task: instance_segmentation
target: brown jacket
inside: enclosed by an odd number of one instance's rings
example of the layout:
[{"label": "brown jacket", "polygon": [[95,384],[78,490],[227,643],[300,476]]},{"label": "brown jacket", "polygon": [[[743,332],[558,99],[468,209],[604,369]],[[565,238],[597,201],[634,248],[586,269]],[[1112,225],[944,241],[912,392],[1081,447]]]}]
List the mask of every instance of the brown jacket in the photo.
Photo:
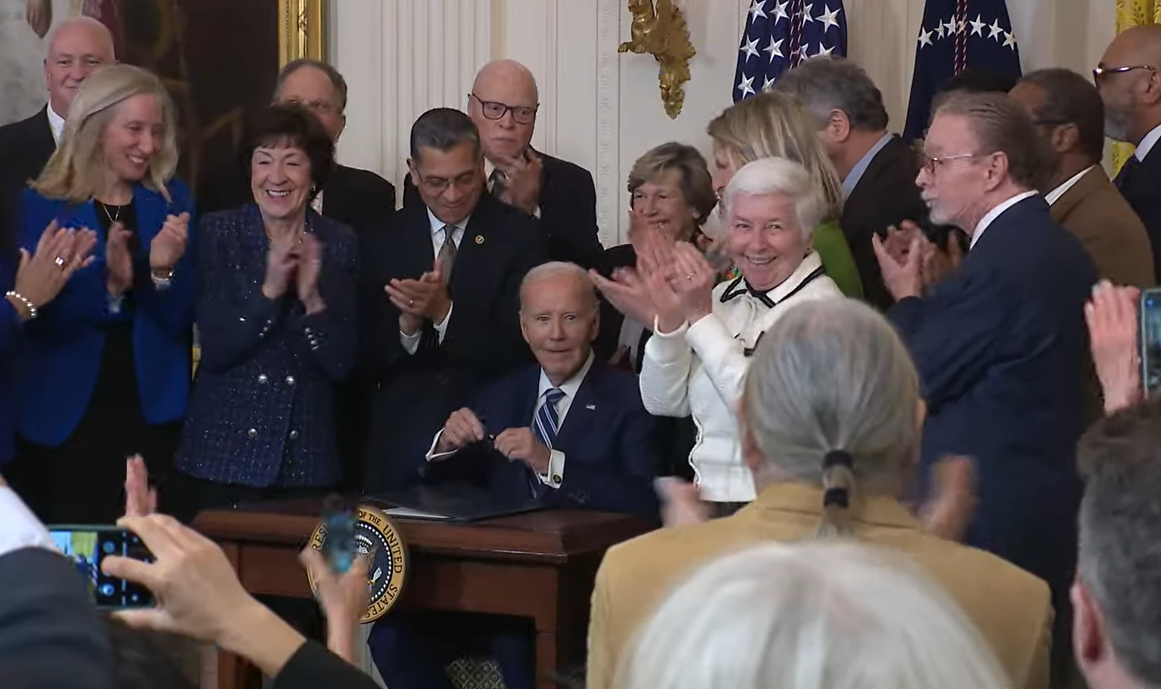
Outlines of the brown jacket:
[{"label": "brown jacket", "polygon": [[1143,288],[1155,286],[1152,248],[1145,226],[1107,176],[1103,168],[1098,165],[1091,169],[1051,205],[1051,217],[1079,239],[1093,260],[1099,276],[1116,284],[1137,286]]},{"label": "brown jacket", "polygon": [[[658,530],[609,549],[599,570],[592,599],[587,680],[587,689],[613,689],[617,668],[633,637],[665,595],[697,567],[717,554],[768,541],[791,541],[811,538],[821,519],[822,494],[818,488],[796,484],[779,484],[767,488],[750,504],[734,515],[699,525]],[[869,497],[851,504],[856,538],[908,553],[921,568],[943,585],[977,627],[1018,689],[1047,689],[1049,676],[1049,651],[1052,616],[1048,587],[1043,581],[990,554],[928,535],[901,504],[889,497]]]}]

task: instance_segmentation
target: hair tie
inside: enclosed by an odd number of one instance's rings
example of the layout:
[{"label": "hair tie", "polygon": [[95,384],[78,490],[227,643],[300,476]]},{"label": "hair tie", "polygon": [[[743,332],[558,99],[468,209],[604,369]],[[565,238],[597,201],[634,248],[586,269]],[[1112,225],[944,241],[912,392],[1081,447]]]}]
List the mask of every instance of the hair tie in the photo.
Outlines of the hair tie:
[{"label": "hair tie", "polygon": [[853,458],[849,453],[843,450],[835,449],[826,453],[823,462],[823,469],[826,470],[837,466],[841,466],[845,467],[849,470],[853,469]]},{"label": "hair tie", "polygon": [[837,506],[843,508],[849,508],[849,492],[846,488],[838,487],[827,489],[824,494],[824,507]]}]

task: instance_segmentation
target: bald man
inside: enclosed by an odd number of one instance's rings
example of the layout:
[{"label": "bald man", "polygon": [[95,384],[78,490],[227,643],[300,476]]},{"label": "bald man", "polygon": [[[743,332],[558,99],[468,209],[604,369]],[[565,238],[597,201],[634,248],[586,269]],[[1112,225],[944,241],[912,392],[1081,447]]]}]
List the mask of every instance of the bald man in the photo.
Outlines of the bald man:
[{"label": "bald man", "polygon": [[[575,262],[586,268],[595,267],[602,259],[603,249],[598,238],[595,186],[591,174],[577,165],[536,151],[531,145],[539,103],[537,85],[531,72],[517,61],[498,60],[485,65],[477,74],[472,90],[468,95],[467,111],[480,133],[489,191],[502,201],[538,219],[545,235],[551,260]],[[420,202],[411,181],[407,178],[404,185],[404,206]]]},{"label": "bald man", "polygon": [[1125,163],[1115,179],[1116,186],[1146,226],[1152,244],[1155,275],[1161,275],[1161,152],[1153,152],[1161,135],[1161,25],[1134,27],[1118,35],[1106,50],[1093,76],[1105,105],[1105,135],[1115,140],[1133,144],[1136,148],[1134,155]]},{"label": "bald man", "polygon": [[44,108],[27,119],[0,127],[0,211],[0,250],[7,254],[14,250],[19,198],[28,181],[38,176],[57,146],[68,110],[83,80],[93,71],[102,65],[114,62],[113,36],[102,23],[88,16],[62,22],[49,34],[49,49],[43,64],[49,101]]}]

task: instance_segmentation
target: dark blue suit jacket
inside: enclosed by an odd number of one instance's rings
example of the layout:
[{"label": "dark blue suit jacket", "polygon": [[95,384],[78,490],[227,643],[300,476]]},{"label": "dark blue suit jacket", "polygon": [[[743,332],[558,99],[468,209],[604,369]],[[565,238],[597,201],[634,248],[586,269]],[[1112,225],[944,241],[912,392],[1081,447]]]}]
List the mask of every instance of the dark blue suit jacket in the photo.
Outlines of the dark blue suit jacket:
[{"label": "dark blue suit jacket", "polygon": [[[580,386],[554,442],[554,448],[565,453],[563,480],[559,489],[545,488],[540,492],[549,506],[641,514],[652,519],[659,514],[652,482],[658,471],[659,459],[650,438],[654,420],[644,409],[635,375],[606,366],[595,360]],[[523,462],[509,461],[485,442],[426,464],[422,471],[425,482],[434,483],[454,480],[474,484],[514,500],[528,496],[531,471]],[[478,394],[472,407],[490,435],[495,436],[510,428],[531,427],[538,396],[541,367],[532,366],[494,381]]]},{"label": "dark blue suit jacket", "polygon": [[[60,294],[25,327],[27,342],[19,372],[21,399],[19,430],[26,439],[44,446],[57,447],[72,434],[85,412],[96,383],[105,341],[105,325],[129,321],[133,322],[133,344],[140,397],[145,420],[152,425],[178,421],[185,415],[191,367],[191,327],[193,319],[195,283],[195,221],[190,222],[190,244],[176,266],[170,287],[160,290],[152,284],[148,262],[149,244],[162,227],[167,216],[193,211],[193,201],[188,188],[175,178],[168,186],[173,202],[139,184],[134,188],[133,203],[136,211],[138,244],[134,258],[134,283],[131,306],[115,314],[110,309],[106,281],[105,240],[100,232],[92,265],[75,272]],[[100,227],[94,202],[79,204],[45,198],[30,188],[22,198],[20,245],[32,253],[46,227],[55,219],[63,227]]]},{"label": "dark blue suit jacket", "polygon": [[1070,581],[1076,546],[1076,519],[1081,487],[1075,464],[1075,446],[1083,427],[1083,373],[1088,341],[1082,310],[1097,276],[1083,245],[1050,218],[1048,205],[1038,196],[1019,201],[993,221],[964,260],[958,273],[938,284],[927,297],[902,299],[888,314],[910,348],[920,372],[928,409],[923,446],[922,477],[927,477],[931,464],[946,452],[974,457],[979,474],[980,502],[967,536],[968,544],[996,553],[1058,587]]},{"label": "dark blue suit jacket", "polygon": [[348,227],[307,210],[307,226],[324,244],[319,289],[328,308],[309,317],[292,292],[275,302],[262,295],[269,244],[257,205],[252,204],[239,209],[206,215],[199,229],[199,278],[197,310],[201,357],[189,409],[174,465],[183,473],[208,481],[256,487],[278,486],[329,486],[339,478],[333,414],[333,383],[345,377],[354,363],[356,351],[355,311],[358,255],[356,236]]},{"label": "dark blue suit jacket", "polygon": [[1157,193],[1161,187],[1161,150],[1153,151],[1141,163],[1132,159],[1122,167],[1115,179],[1115,184],[1126,200],[1145,225],[1151,242],[1156,276],[1161,280],[1161,194]]}]

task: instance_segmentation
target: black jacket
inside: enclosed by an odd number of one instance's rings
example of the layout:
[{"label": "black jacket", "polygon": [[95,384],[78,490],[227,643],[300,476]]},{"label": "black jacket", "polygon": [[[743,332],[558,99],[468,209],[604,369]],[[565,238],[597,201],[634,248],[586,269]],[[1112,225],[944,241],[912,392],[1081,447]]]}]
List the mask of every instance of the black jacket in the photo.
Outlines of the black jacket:
[{"label": "black jacket", "polygon": [[27,119],[0,127],[0,248],[5,256],[12,256],[16,246],[16,236],[19,230],[19,215],[21,194],[28,184],[39,175],[56,149],[56,143],[49,125],[46,107]]}]

